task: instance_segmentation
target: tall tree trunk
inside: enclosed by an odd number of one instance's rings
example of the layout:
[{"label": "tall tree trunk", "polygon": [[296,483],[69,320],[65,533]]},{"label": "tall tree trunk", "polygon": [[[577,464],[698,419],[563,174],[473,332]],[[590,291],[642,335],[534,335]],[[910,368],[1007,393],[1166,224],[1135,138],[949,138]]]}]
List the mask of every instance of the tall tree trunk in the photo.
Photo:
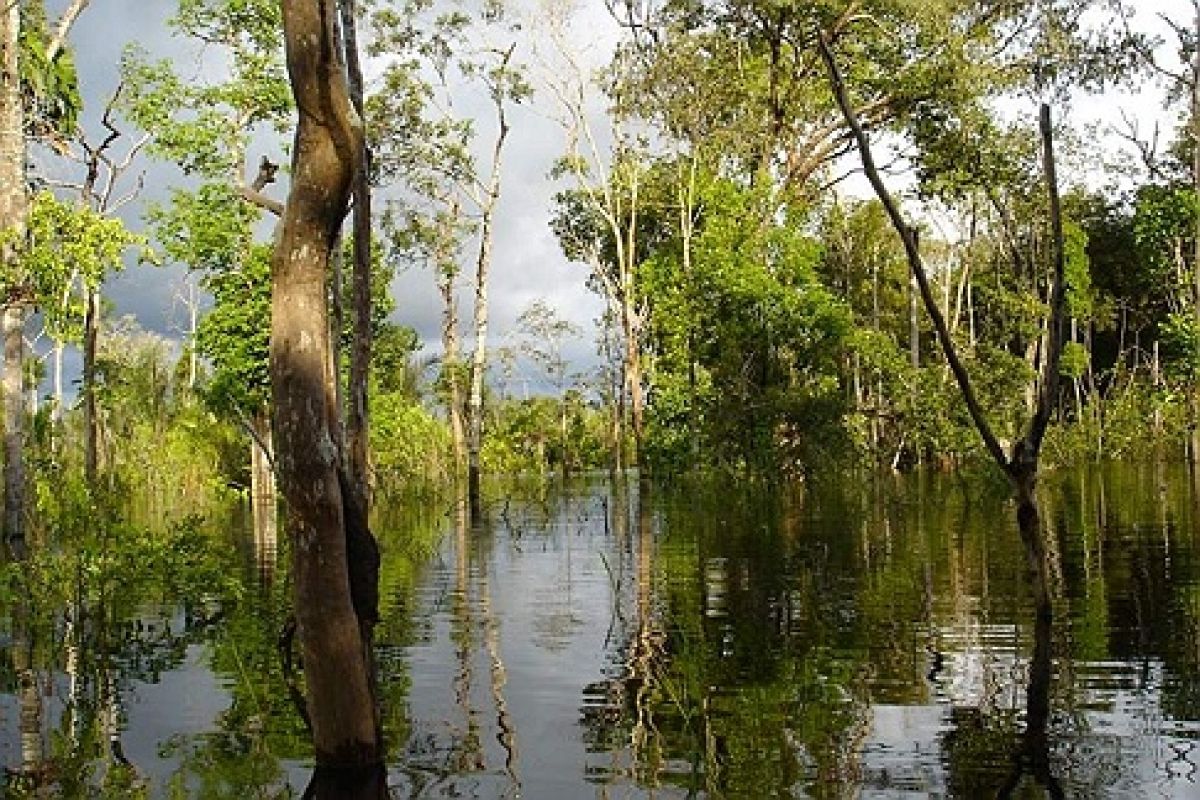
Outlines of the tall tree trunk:
[{"label": "tall tree trunk", "polygon": [[[1190,98],[1190,123],[1192,142],[1192,173],[1193,191],[1200,196],[1200,46],[1195,46],[1191,65]],[[1193,230],[1193,259],[1192,272],[1194,292],[1193,301],[1194,324],[1200,329],[1200,206],[1197,206]],[[1200,463],[1200,380],[1193,385],[1190,395],[1191,417],[1192,425],[1190,439],[1189,457],[1193,463]],[[1200,7],[1197,7],[1197,14],[1194,21],[1196,33],[1200,37]]]},{"label": "tall tree trunk", "polygon": [[24,418],[22,388],[25,352],[23,338],[26,310],[25,289],[22,272],[17,263],[19,243],[22,239],[28,211],[25,172],[26,151],[20,73],[20,2],[9,2],[0,12],[0,224],[8,242],[0,255],[7,284],[3,287],[2,332],[4,347],[4,401],[5,461],[4,473],[5,495],[5,538],[14,552],[23,552],[25,543],[24,518]]},{"label": "tall tree trunk", "polygon": [[483,431],[483,386],[485,373],[488,317],[488,273],[490,265],[492,244],[491,213],[486,211],[482,222],[480,250],[477,264],[474,315],[474,349],[472,354],[471,379],[469,396],[468,465],[468,495],[471,524],[478,524],[482,517],[481,482],[481,454]]},{"label": "tall tree trunk", "polygon": [[340,412],[332,392],[326,275],[362,151],[362,130],[355,120],[340,54],[335,0],[282,0],[288,71],[299,114],[293,150],[292,183],[277,239],[272,268],[271,374],[278,473],[287,504],[286,530],[292,541],[296,614],[316,760],[319,768],[359,768],[376,774],[382,753],[373,681],[370,630],[377,618],[378,553],[355,499],[340,472],[336,433]]},{"label": "tall tree trunk", "polygon": [[[84,333],[82,378],[85,480],[90,487],[95,485],[98,468],[98,434],[96,396],[96,361],[100,306],[100,295],[98,289],[89,289],[86,298],[85,327]],[[195,347],[193,343],[192,349],[194,358]],[[194,343],[194,326],[192,339]]]},{"label": "tall tree trunk", "polygon": [[26,308],[22,302],[14,302],[3,309],[0,327],[4,352],[4,440],[5,462],[4,478],[5,488],[5,528],[6,540],[14,553],[23,553],[25,548],[25,531],[24,516],[25,494],[24,450],[25,432],[25,412],[23,382],[25,355],[24,335]]},{"label": "tall tree trunk", "polygon": [[643,466],[644,434],[644,414],[643,375],[640,346],[634,308],[632,279],[630,279],[622,303],[622,319],[625,350],[625,386],[629,399],[629,408],[633,439],[632,463],[639,468]]},{"label": "tall tree trunk", "polygon": [[[488,285],[494,240],[493,225],[495,208],[500,196],[501,182],[502,154],[509,131],[503,94],[498,92],[494,96],[498,127],[497,136],[493,146],[491,173],[480,207],[481,211],[480,239],[476,270],[474,318],[474,346],[472,362],[468,420],[468,500],[472,524],[478,524],[482,518],[481,486],[481,453],[483,433],[483,387],[487,363]],[[506,70],[513,51],[511,46],[499,66],[500,71]]]},{"label": "tall tree trunk", "polygon": [[[458,310],[455,289],[458,267],[454,244],[454,231],[460,212],[458,201],[452,201],[450,210],[445,219],[445,230],[439,233],[435,268],[438,272],[438,287],[443,303],[442,339],[443,349],[443,374],[446,378],[447,412],[451,431],[455,480],[459,482],[466,473],[467,463],[466,435],[463,413],[461,349],[459,343]],[[464,510],[467,508],[464,497]]]},{"label": "tall tree trunk", "polygon": [[[353,267],[353,336],[350,355],[346,433],[348,454],[347,463],[351,485],[357,494],[357,500],[364,509],[369,507],[370,491],[369,468],[369,428],[368,383],[372,344],[371,315],[372,300],[371,271],[371,195],[369,183],[369,150],[365,135],[360,135],[360,151],[352,185],[354,262]],[[359,124],[365,119],[363,104],[363,78],[358,52],[355,0],[341,0],[340,4],[349,93]]]}]

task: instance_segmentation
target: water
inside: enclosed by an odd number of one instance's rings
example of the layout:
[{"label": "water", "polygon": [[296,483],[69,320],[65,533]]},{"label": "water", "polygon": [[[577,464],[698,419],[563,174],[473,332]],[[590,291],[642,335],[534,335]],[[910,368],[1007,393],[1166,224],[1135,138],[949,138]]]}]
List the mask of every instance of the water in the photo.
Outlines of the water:
[{"label": "water", "polygon": [[[1038,627],[1023,549],[1002,487],[945,476],[859,477],[833,486],[774,490],[705,484],[639,489],[602,480],[497,490],[486,527],[470,531],[450,501],[422,512],[389,508],[377,524],[385,546],[380,657],[390,749],[389,782],[398,797],[560,798],[689,797],[983,797],[1006,791],[1017,797],[1200,797],[1200,499],[1186,470],[1147,465],[1050,476],[1043,498],[1054,623]],[[283,797],[300,795],[309,774],[304,733],[289,702],[275,643],[286,616],[287,581],[272,541],[246,534],[230,544],[245,587],[234,599],[137,605],[136,619],[105,617],[106,656],[68,649],[70,610],[59,610],[38,626],[9,611],[0,630],[0,752],[9,796],[22,796],[33,779],[89,797],[73,776],[114,796]]]}]

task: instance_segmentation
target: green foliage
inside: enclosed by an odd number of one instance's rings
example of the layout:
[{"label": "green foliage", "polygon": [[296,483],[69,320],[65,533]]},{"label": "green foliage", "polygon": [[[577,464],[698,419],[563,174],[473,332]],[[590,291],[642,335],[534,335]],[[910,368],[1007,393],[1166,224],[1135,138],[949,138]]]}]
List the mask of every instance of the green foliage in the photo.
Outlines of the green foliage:
[{"label": "green foliage", "polygon": [[1178,376],[1190,382],[1195,381],[1200,374],[1200,323],[1191,312],[1171,313],[1161,325],[1161,333],[1164,357],[1170,370]]},{"label": "green foliage", "polygon": [[270,245],[252,245],[248,250],[244,261],[237,268],[210,272],[202,284],[213,294],[214,306],[201,320],[196,333],[196,345],[199,353],[209,359],[213,369],[201,393],[212,409],[225,415],[250,417],[267,409],[270,397],[269,358],[271,305],[270,296],[270,269],[271,249]]},{"label": "green foliage", "polygon": [[255,128],[266,125],[281,134],[290,120],[292,97],[283,62],[280,5],[269,0],[180,0],[178,13],[169,23],[175,33],[209,47],[204,56],[219,61],[224,80],[208,82],[182,77],[172,59],[153,60],[135,45],[126,50],[120,67],[128,92],[122,98],[124,111],[141,129],[155,133],[149,147],[155,155],[178,164],[183,171],[210,180],[245,179],[238,172],[245,169],[246,148]]},{"label": "green foliage", "polygon": [[50,35],[43,2],[21,2],[20,7],[21,20],[20,65],[22,89],[26,118],[26,134],[60,149],[77,133],[83,102],[79,89],[78,76],[70,47],[63,46],[53,59],[47,58]]},{"label": "green foliage", "polygon": [[[649,343],[656,357],[651,389],[649,452],[664,464],[682,464],[695,459],[694,447],[700,446],[705,462],[713,466],[766,471],[793,470],[812,463],[822,451],[836,449],[842,404],[838,368],[851,322],[847,310],[817,279],[816,268],[822,249],[802,231],[803,215],[796,209],[783,209],[781,224],[769,222],[775,211],[771,194],[714,177],[700,183],[697,204],[703,209],[685,269],[680,239],[667,239],[642,266],[639,277],[650,310]],[[678,433],[681,422],[695,441],[690,445]]]},{"label": "green foliage", "polygon": [[48,192],[39,192],[32,197],[27,225],[26,245],[21,254],[21,270],[27,277],[46,319],[46,326],[52,337],[59,341],[78,342],[82,337],[87,293],[98,291],[107,275],[120,271],[130,250],[137,249],[143,261],[152,261],[154,257],[144,236],[130,232],[122,220],[104,216],[87,207],[64,202]]},{"label": "green foliage", "polygon": [[451,461],[449,432],[444,423],[436,419],[410,396],[397,390],[376,395],[372,402],[370,441],[374,472],[379,483],[385,492],[391,489],[401,490],[445,481],[454,472]]},{"label": "green foliage", "polygon": [[[229,495],[228,485],[240,478],[242,452],[236,430],[194,402],[172,360],[168,341],[142,330],[128,318],[102,330],[97,361],[97,401],[100,411],[101,459],[112,479],[147,505],[147,513],[186,513],[204,508]],[[75,436],[80,413],[75,412],[67,420],[68,428]]]}]

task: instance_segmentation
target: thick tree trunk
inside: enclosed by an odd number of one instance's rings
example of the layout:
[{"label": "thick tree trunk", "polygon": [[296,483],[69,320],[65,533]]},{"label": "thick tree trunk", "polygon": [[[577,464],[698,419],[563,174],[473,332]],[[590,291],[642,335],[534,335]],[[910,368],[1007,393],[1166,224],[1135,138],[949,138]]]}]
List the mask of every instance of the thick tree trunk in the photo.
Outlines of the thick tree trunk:
[{"label": "thick tree trunk", "polygon": [[292,541],[296,614],[317,764],[323,768],[372,768],[380,763],[382,752],[374,692],[369,632],[376,617],[378,554],[354,495],[340,475],[336,431],[340,411],[331,392],[326,276],[338,229],[344,216],[362,144],[347,89],[337,36],[337,9],[334,0],[282,0],[288,71],[300,116],[293,149],[293,179],[273,258],[271,368],[278,473],[287,504],[286,530]]}]

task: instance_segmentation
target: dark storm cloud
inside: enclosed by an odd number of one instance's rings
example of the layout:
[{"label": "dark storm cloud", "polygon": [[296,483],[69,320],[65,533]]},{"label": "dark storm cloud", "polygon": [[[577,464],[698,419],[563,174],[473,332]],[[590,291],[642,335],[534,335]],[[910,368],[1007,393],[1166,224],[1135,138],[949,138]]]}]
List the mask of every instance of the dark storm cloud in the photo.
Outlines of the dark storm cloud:
[{"label": "dark storm cloud", "polygon": [[[543,299],[585,332],[566,347],[581,369],[594,361],[594,321],[601,312],[600,300],[585,289],[586,268],[566,262],[549,227],[555,186],[547,174],[564,147],[563,130],[550,119],[549,99],[540,94],[510,112],[512,131],[505,156],[503,194],[497,212],[491,286],[490,347],[502,346],[510,339],[517,317],[534,299]],[[105,101],[117,87],[119,58],[126,47],[136,45],[154,58],[196,59],[194,45],[172,37],[165,23],[177,6],[170,0],[109,0],[91,5],[78,20],[71,37],[86,105],[83,124],[93,139],[100,135],[99,120]],[[182,338],[184,313],[175,300],[187,272],[177,263],[154,267],[132,263],[106,283],[106,292],[117,316],[132,315],[146,329],[174,339]],[[392,319],[415,328],[431,354],[440,350],[441,304],[431,273],[423,267],[408,266],[400,270],[391,286],[398,306]],[[143,157],[139,169],[145,172],[145,187],[138,201],[121,211],[131,228],[142,231],[145,205],[165,198],[170,187],[186,180],[176,167]],[[463,247],[463,284],[459,294],[463,341],[469,344],[476,242]],[[466,94],[460,108],[479,117],[479,151],[484,157],[490,147],[488,126],[495,114],[484,96]],[[44,169],[61,172],[63,167],[47,157]],[[272,187],[274,196],[282,198],[286,188],[283,184]],[[50,4],[52,19],[66,2]],[[381,209],[387,196],[385,189],[375,203]],[[252,160],[265,150],[251,146]]]}]

